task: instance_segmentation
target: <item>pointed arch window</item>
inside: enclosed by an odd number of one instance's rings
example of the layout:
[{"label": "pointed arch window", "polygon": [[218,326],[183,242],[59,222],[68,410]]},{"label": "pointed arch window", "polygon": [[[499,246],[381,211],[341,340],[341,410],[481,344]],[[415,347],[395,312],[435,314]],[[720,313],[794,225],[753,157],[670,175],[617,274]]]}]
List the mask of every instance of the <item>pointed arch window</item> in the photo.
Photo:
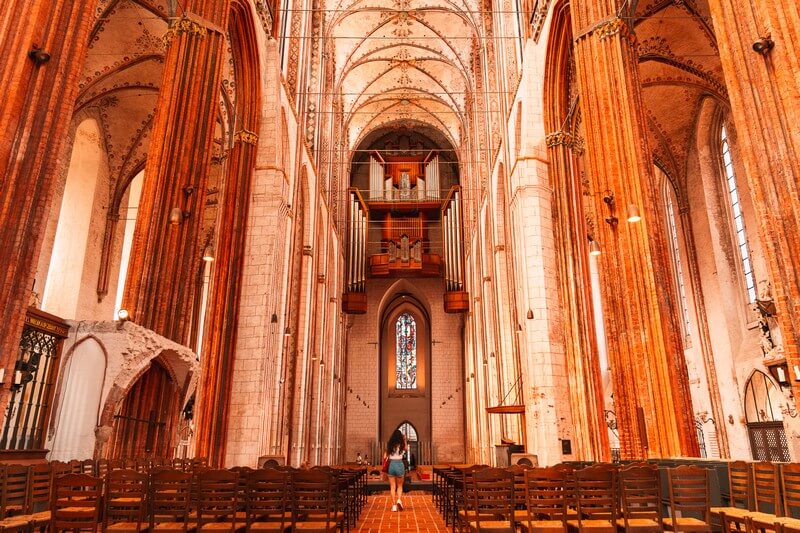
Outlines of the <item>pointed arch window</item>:
[{"label": "pointed arch window", "polygon": [[691,325],[686,287],[684,281],[684,276],[679,237],[678,232],[678,223],[673,199],[674,191],[670,182],[659,168],[656,166],[656,172],[661,175],[664,184],[663,189],[663,194],[666,208],[668,235],[678,299],[679,299],[681,318],[681,325],[686,347],[690,346],[690,339]]},{"label": "pointed arch window", "polygon": [[744,279],[749,303],[755,302],[756,297],[755,280],[745,227],[744,217],[735,174],[726,128],[723,126],[721,132],[721,143],[722,157],[731,210],[731,214],[734,227],[735,238],[743,268]]},{"label": "pointed arch window", "polygon": [[417,349],[416,322],[413,316],[409,313],[403,313],[397,319],[395,327],[396,337],[396,381],[395,388],[399,390],[413,390],[417,388]]}]

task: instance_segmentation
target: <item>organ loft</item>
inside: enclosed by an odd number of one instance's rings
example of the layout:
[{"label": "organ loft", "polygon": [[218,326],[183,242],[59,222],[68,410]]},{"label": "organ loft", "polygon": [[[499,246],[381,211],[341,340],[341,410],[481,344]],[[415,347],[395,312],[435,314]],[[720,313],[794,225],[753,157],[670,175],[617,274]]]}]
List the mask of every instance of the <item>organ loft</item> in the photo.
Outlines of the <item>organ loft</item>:
[{"label": "organ loft", "polygon": [[[732,461],[791,463],[800,455],[800,157],[800,12],[791,0],[9,0],[0,12],[0,74],[5,91],[0,107],[0,461],[0,486],[20,467],[56,480],[67,464],[98,479],[112,471],[151,467],[212,468],[223,482],[236,466],[302,475],[316,467],[355,467],[354,490],[368,482],[394,500],[401,491],[381,469],[383,456],[403,456],[419,494],[452,481],[453,465],[598,465],[617,475],[621,463],[650,461],[666,475],[679,465],[711,465],[727,481]],[[33,527],[2,519],[5,528]]]}]

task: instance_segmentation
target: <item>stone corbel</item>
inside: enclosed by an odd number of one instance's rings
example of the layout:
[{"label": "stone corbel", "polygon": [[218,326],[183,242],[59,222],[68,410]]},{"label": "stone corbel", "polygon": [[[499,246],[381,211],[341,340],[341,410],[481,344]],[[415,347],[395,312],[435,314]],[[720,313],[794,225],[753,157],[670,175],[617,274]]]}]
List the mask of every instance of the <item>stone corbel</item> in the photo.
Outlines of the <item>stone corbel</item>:
[{"label": "stone corbel", "polygon": [[180,17],[172,21],[167,31],[162,38],[165,46],[169,46],[174,37],[184,33],[202,38],[204,38],[210,31],[221,35],[225,35],[225,31],[215,24],[191,12],[184,12]]},{"label": "stone corbel", "polygon": [[258,142],[258,136],[256,133],[243,129],[234,134],[234,142],[240,142],[256,146]]}]

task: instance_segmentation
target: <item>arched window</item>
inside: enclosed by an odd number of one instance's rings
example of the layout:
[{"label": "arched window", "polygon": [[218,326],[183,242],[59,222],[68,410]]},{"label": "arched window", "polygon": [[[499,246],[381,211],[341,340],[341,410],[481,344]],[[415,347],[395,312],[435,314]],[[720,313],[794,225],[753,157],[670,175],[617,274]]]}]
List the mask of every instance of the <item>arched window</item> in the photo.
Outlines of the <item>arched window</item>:
[{"label": "arched window", "polygon": [[678,230],[678,223],[675,206],[675,193],[670,182],[660,168],[656,167],[656,175],[661,178],[663,185],[663,195],[664,199],[671,258],[672,258],[673,272],[681,316],[681,326],[686,347],[688,348],[690,344],[691,323],[689,317],[688,299],[684,279],[683,267]]},{"label": "arched window", "polygon": [[721,143],[722,157],[730,203],[736,241],[739,251],[749,303],[754,302],[756,298],[755,277],[753,271],[745,227],[744,218],[728,139],[726,128],[723,126],[721,132]]},{"label": "arched window", "polygon": [[409,313],[403,313],[397,319],[395,328],[396,334],[396,389],[401,390],[411,390],[417,388],[416,331],[416,322],[413,316]]}]

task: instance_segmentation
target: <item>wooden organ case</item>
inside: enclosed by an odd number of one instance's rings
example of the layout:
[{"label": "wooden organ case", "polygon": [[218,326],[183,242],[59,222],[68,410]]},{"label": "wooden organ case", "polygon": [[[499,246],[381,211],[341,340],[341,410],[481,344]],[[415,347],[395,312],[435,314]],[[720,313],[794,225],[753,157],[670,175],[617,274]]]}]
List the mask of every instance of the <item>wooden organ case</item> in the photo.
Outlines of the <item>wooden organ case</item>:
[{"label": "wooden organ case", "polygon": [[460,313],[468,311],[468,296],[464,289],[464,276],[461,231],[461,200],[460,187],[456,185],[445,191],[440,190],[439,157],[434,151],[424,157],[403,156],[383,157],[376,152],[370,155],[370,191],[350,189],[348,241],[348,265],[347,288],[342,300],[343,311],[352,314],[365,313],[367,309],[366,288],[366,277],[444,277],[446,289],[444,300],[445,312]]}]

